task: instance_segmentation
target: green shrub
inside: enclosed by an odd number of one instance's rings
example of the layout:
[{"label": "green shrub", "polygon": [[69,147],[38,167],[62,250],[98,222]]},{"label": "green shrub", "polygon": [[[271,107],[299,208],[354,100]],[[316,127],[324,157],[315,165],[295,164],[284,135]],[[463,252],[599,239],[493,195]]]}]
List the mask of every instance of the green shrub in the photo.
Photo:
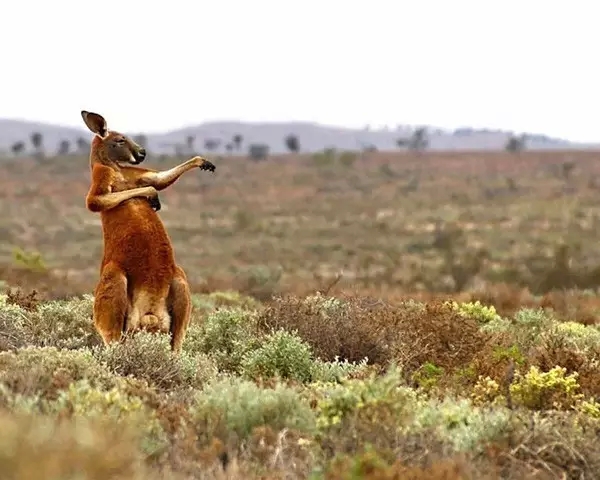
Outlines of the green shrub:
[{"label": "green shrub", "polygon": [[493,348],[492,357],[495,361],[512,360],[518,365],[520,366],[524,365],[525,361],[525,357],[517,345],[512,345],[509,347],[497,346]]},{"label": "green shrub", "polygon": [[[209,437],[218,431],[221,435],[229,435],[234,434],[241,439],[247,438],[254,428],[260,426],[268,426],[277,431],[287,428],[309,433],[314,430],[315,422],[315,417],[307,400],[301,397],[296,390],[279,384],[272,388],[260,388],[255,383],[235,378],[226,378],[209,384],[200,392],[196,395],[192,406],[190,410],[198,430]],[[219,428],[223,428],[226,432],[219,432]]]},{"label": "green shrub", "polygon": [[481,328],[482,331],[492,334],[497,333],[509,333],[514,339],[515,345],[523,352],[527,352],[530,348],[539,343],[542,334],[556,324],[556,320],[541,308],[537,309],[524,308],[516,312],[512,320],[499,318],[493,319],[484,324]]},{"label": "green shrub", "polygon": [[369,368],[366,358],[359,362],[350,362],[347,360],[341,360],[337,357],[332,361],[323,361],[318,358],[313,362],[312,373],[312,382],[338,382],[351,376],[359,376],[364,374]]},{"label": "green shrub", "polygon": [[260,301],[269,299],[278,293],[280,288],[280,283],[283,273],[283,269],[279,266],[275,268],[265,265],[253,265],[242,269],[239,273],[237,281],[239,285],[239,290],[245,292]]},{"label": "green shrub", "polygon": [[475,406],[467,399],[456,399],[446,398],[442,401],[432,400],[420,405],[416,410],[414,418],[406,431],[415,431],[432,428],[441,439],[449,444],[456,451],[472,451],[483,446],[485,442],[497,438],[507,430],[510,416],[510,410],[497,407],[492,410],[482,408]]},{"label": "green shrub", "polygon": [[451,302],[453,308],[463,315],[474,318],[483,324],[494,321],[499,321],[503,319],[498,315],[494,306],[486,306],[480,303],[480,301],[472,302],[463,302],[459,303],[455,301]]},{"label": "green shrub", "polygon": [[294,380],[302,382],[319,381],[327,382],[332,381],[338,381],[351,375],[359,374],[368,368],[367,359],[358,362],[340,361],[338,357],[330,363],[314,357],[311,346],[294,333],[280,329],[264,337],[261,345],[246,353],[242,362],[242,372],[251,379],[274,377]]},{"label": "green shrub", "polygon": [[544,335],[550,336],[563,341],[570,347],[576,350],[588,353],[596,352],[600,352],[600,329],[596,326],[587,326],[577,322],[559,322]]},{"label": "green shrub", "polygon": [[487,333],[492,334],[497,334],[502,333],[509,332],[513,326],[512,322],[508,319],[502,318],[491,320],[489,322],[482,324],[480,330]]},{"label": "green shrub", "polygon": [[220,307],[239,308],[247,310],[253,310],[258,309],[261,305],[259,301],[252,297],[248,296],[236,291],[231,291],[217,291],[206,294],[196,294],[192,295],[192,302],[195,313],[203,315],[209,313],[213,310]]},{"label": "green shrub", "polygon": [[325,430],[340,424],[348,417],[355,415],[358,411],[372,407],[380,409],[388,409],[392,418],[399,422],[406,412],[410,411],[417,400],[418,396],[414,390],[401,385],[402,379],[400,370],[391,367],[384,375],[379,377],[371,376],[367,379],[345,379],[338,383],[317,383],[312,386],[313,391],[317,401],[317,424],[320,429]]},{"label": "green shrub", "polygon": [[188,345],[185,349],[201,352],[209,355],[214,358],[220,370],[237,373],[241,373],[241,364],[246,353],[250,351],[258,345],[258,337],[256,323],[256,315],[252,312],[242,310],[238,308],[224,308],[209,314],[202,326],[201,330],[194,333],[193,337],[187,340]]},{"label": "green shrub", "polygon": [[522,351],[526,351],[528,346],[535,345],[538,341],[541,333],[549,329],[555,323],[555,319],[542,309],[532,309],[526,308],[518,311],[514,316],[514,320],[518,342],[521,346]]},{"label": "green shrub", "polygon": [[471,393],[471,400],[475,406],[482,406],[488,404],[496,405],[506,401],[505,397],[502,395],[499,383],[488,376],[484,377],[480,375]]},{"label": "green shrub", "polygon": [[248,296],[236,291],[215,291],[208,294],[208,298],[212,301],[215,307],[229,307],[231,308],[236,307],[248,310],[253,310],[257,309],[262,305],[259,301],[252,297]]},{"label": "green shrub", "polygon": [[0,381],[11,393],[26,396],[38,395],[43,398],[50,399],[56,398],[59,390],[66,387],[72,382],[88,378],[94,386],[109,386],[114,385],[115,379],[111,372],[97,361],[90,350],[59,350],[54,347],[27,347],[14,352],[6,352],[0,353]]},{"label": "green shrub", "polygon": [[55,301],[40,303],[36,311],[28,314],[24,321],[24,328],[30,344],[41,347],[51,346],[63,349],[74,349],[97,346],[103,343],[94,328],[92,319],[93,299],[92,295],[85,295],[80,299],[75,299]]},{"label": "green shrub", "polygon": [[136,446],[138,435],[135,429],[107,420],[79,418],[68,421],[60,421],[46,416],[34,415],[8,415],[0,412],[0,463],[3,478],[14,480],[50,479],[73,480],[77,479],[94,480],[108,479],[117,480],[148,480],[160,478],[157,476],[150,476],[141,453]]},{"label": "green shrub", "polygon": [[167,447],[167,437],[155,412],[147,407],[140,398],[131,395],[125,392],[123,382],[109,390],[103,390],[93,387],[88,380],[84,379],[69,385],[66,390],[61,391],[57,399],[49,405],[48,411],[69,416],[80,416],[88,418],[108,419],[134,426],[141,435],[141,449],[148,455],[155,454]]},{"label": "green shrub", "polygon": [[571,409],[578,401],[582,399],[582,395],[578,392],[579,388],[577,380],[578,375],[576,371],[570,375],[566,375],[566,369],[559,366],[553,368],[547,372],[543,372],[536,366],[531,366],[528,372],[524,376],[517,371],[515,374],[515,381],[510,387],[510,391],[514,402],[527,408],[534,410],[563,409]]},{"label": "green shrub", "polygon": [[18,266],[27,270],[38,272],[46,272],[47,268],[46,263],[40,252],[33,251],[29,252],[25,251],[19,247],[14,247],[12,254],[13,262]]},{"label": "green shrub", "polygon": [[314,365],[311,347],[296,335],[281,329],[266,336],[259,347],[246,353],[242,361],[242,370],[249,378],[268,377],[278,377],[306,382],[312,379]]},{"label": "green shrub", "polygon": [[170,350],[170,339],[168,335],[139,332],[120,343],[114,343],[108,346],[95,349],[94,355],[113,372],[122,376],[131,376],[145,380],[161,389],[169,389],[191,387],[199,387],[216,375],[217,371],[214,361],[204,354],[191,355],[184,351],[177,355]]},{"label": "green shrub", "polygon": [[422,389],[429,390],[436,386],[439,380],[444,374],[444,369],[439,367],[434,364],[430,362],[425,362],[418,370],[413,373],[412,378]]},{"label": "green shrub", "polygon": [[20,306],[13,303],[8,303],[8,294],[2,293],[0,296],[0,313],[5,314],[12,317],[24,318],[26,311]]},{"label": "green shrub", "polygon": [[342,313],[347,307],[346,303],[342,300],[337,298],[324,295],[319,292],[313,295],[309,295],[302,299],[302,304],[313,309],[325,320],[335,315]]},{"label": "green shrub", "polygon": [[29,342],[25,331],[23,325],[26,315],[25,311],[16,306],[3,304],[0,295],[0,352],[5,351],[12,351],[24,346]]}]

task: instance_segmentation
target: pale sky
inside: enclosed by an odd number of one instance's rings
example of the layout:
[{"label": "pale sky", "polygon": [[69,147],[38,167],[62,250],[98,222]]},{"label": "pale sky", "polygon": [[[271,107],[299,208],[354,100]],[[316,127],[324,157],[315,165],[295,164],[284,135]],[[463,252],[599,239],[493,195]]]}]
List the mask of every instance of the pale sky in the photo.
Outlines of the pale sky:
[{"label": "pale sky", "polygon": [[137,0],[4,0],[0,9],[0,37],[2,69],[0,76],[0,116],[84,127],[79,112],[84,109],[104,114],[111,128],[124,131],[158,132],[214,120],[273,121],[299,120],[354,127],[406,124],[431,124],[446,128],[473,126],[536,132],[581,141],[600,141],[600,69],[600,30],[594,1],[524,0],[411,0],[344,0],[171,0],[167,1]]}]

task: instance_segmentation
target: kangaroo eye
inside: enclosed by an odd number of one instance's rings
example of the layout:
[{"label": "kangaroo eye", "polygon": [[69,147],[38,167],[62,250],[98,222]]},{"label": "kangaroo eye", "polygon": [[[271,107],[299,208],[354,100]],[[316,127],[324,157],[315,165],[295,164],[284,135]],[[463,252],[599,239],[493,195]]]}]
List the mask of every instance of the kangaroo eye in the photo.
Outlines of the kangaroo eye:
[{"label": "kangaroo eye", "polygon": [[121,145],[125,144],[125,140],[123,139],[120,139],[116,140],[116,143],[120,145]]}]

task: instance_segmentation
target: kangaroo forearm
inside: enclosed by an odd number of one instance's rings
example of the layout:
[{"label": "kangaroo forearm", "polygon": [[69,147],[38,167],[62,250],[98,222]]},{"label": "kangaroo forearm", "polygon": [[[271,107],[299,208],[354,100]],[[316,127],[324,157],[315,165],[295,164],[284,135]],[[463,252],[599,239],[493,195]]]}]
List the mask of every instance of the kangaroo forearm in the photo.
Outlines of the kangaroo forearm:
[{"label": "kangaroo forearm", "polygon": [[130,199],[138,197],[148,197],[152,195],[153,191],[152,187],[142,187],[124,191],[92,196],[88,197],[87,202],[87,208],[94,212],[98,212],[111,209]]},{"label": "kangaroo forearm", "polygon": [[160,191],[170,186],[184,173],[190,170],[198,167],[198,161],[195,159],[191,159],[183,163],[168,170],[156,172],[150,172],[146,173],[141,177],[144,183],[151,186]]}]

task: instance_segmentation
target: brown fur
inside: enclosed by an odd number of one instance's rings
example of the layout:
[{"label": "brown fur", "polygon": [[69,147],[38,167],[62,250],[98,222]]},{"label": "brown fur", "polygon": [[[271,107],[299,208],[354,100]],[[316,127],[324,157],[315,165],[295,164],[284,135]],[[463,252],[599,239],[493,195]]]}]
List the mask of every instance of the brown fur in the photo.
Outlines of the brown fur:
[{"label": "brown fur", "polygon": [[104,250],[99,281],[96,287],[93,315],[94,325],[106,344],[120,340],[123,334],[143,329],[171,334],[171,349],[179,353],[190,321],[191,307],[190,291],[185,272],[176,264],[171,242],[163,224],[153,206],[158,199],[158,192],[170,186],[185,172],[194,168],[215,171],[215,165],[201,157],[195,157],[169,170],[160,172],[125,164],[140,164],[145,158],[145,150],[123,134],[108,130],[105,120],[98,114],[82,111],[82,116],[89,129],[96,134],[91,144],[90,159],[91,185],[85,201],[89,211],[100,213],[104,240]]}]

